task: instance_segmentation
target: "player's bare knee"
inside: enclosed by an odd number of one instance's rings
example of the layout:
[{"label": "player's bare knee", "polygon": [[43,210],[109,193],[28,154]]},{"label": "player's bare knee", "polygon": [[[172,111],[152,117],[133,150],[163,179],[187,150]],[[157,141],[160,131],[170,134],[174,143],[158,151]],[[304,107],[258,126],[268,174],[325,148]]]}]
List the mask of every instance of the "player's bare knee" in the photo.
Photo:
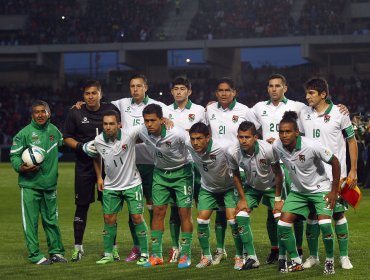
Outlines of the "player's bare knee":
[{"label": "player's bare knee", "polygon": [[116,223],[117,218],[116,214],[104,214],[104,220],[105,224],[112,225]]},{"label": "player's bare knee", "polygon": [[131,218],[132,222],[136,225],[141,223],[143,221],[143,217],[142,214],[131,214]]}]

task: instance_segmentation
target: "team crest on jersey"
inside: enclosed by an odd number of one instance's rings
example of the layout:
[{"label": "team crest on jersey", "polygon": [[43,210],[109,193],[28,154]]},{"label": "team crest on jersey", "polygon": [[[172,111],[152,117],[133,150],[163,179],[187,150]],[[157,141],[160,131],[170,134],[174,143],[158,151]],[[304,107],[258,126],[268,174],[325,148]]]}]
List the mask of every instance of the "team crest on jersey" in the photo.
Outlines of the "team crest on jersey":
[{"label": "team crest on jersey", "polygon": [[87,117],[83,117],[83,121],[82,119],[81,123],[89,123],[89,119],[88,121]]},{"label": "team crest on jersey", "polygon": [[232,120],[234,123],[238,122],[239,117],[235,115],[233,115]]},{"label": "team crest on jersey", "polygon": [[325,114],[324,117],[324,122],[327,123],[330,121],[331,116],[329,114]]},{"label": "team crest on jersey", "polygon": [[265,110],[263,111],[261,116],[268,116],[266,111]]},{"label": "team crest on jersey", "polygon": [[195,114],[189,114],[188,117],[189,121],[192,122],[195,120]]},{"label": "team crest on jersey", "polygon": [[166,141],[165,143],[168,148],[171,148],[172,144],[172,142],[170,141]]},{"label": "team crest on jersey", "polygon": [[299,158],[299,159],[301,162],[305,162],[305,155],[301,155],[300,153]]},{"label": "team crest on jersey", "polygon": [[260,159],[259,161],[261,165],[267,165],[267,163],[266,159]]},{"label": "team crest on jersey", "polygon": [[216,160],[216,155],[212,154],[209,155],[211,156],[209,156],[212,162],[215,162]]},{"label": "team crest on jersey", "polygon": [[123,144],[122,147],[122,151],[125,152],[126,151],[128,146],[126,145],[128,144]]},{"label": "team crest on jersey", "polygon": [[49,139],[52,143],[54,140],[54,135],[50,135],[49,138]]}]

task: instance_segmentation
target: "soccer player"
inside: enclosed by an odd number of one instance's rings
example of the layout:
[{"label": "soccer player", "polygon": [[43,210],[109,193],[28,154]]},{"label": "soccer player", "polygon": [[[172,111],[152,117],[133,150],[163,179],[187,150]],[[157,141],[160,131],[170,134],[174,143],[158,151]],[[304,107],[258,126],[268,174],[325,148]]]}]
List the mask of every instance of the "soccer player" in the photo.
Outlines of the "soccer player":
[{"label": "soccer player", "polygon": [[97,177],[98,187],[103,194],[104,232],[103,238],[104,242],[104,257],[95,263],[100,264],[106,264],[114,261],[113,252],[113,246],[117,231],[117,214],[122,208],[123,202],[127,203],[131,219],[134,225],[140,248],[141,256],[136,264],[142,265],[148,261],[148,244],[147,233],[148,229],[143,216],[143,194],[140,175],[135,164],[135,145],[139,130],[132,129],[127,131],[120,129],[120,115],[115,111],[108,111],[104,114],[103,121],[103,127],[104,131],[95,138],[95,146],[104,163],[106,176],[103,181],[101,174],[100,158],[95,159],[94,165]]},{"label": "soccer player", "polygon": [[[277,223],[283,203],[281,196],[283,177],[279,162],[276,158],[273,152],[272,145],[264,141],[258,139],[258,135],[254,124],[248,121],[244,121],[239,125],[238,132],[238,136],[239,144],[237,152],[238,165],[245,171],[246,184],[244,189],[248,208],[251,211],[258,206],[260,202],[267,206],[270,211],[274,211],[275,222]],[[239,229],[239,233],[243,244],[244,250],[248,256],[243,269],[251,269],[259,266],[259,262],[257,258],[253,243],[253,236],[250,224],[250,213],[247,211],[242,211],[237,214],[236,219]]]},{"label": "soccer player", "polygon": [[[279,123],[283,115],[287,111],[295,111],[299,114],[300,112],[306,105],[300,102],[289,100],[285,95],[288,89],[286,78],[280,74],[272,74],[268,79],[268,84],[267,89],[270,99],[266,101],[259,102],[252,108],[256,117],[262,128],[262,138],[271,144],[279,137],[278,133],[279,129]],[[273,214],[272,209],[268,208],[266,225],[271,247],[271,251],[266,260],[266,264],[272,264],[279,259],[285,260],[285,252],[279,250],[277,232],[277,225]],[[295,221],[294,228],[297,244],[297,248],[300,256],[303,255],[302,245],[304,228],[303,221],[299,219]],[[284,172],[283,198],[285,198],[290,189],[290,180],[288,172],[283,164],[281,166]]]},{"label": "soccer player", "polygon": [[[211,129],[213,139],[228,140],[238,144],[237,135],[237,130],[240,123],[247,120],[254,123],[258,129],[260,126],[256,119],[252,110],[246,106],[236,101],[236,96],[237,92],[233,80],[229,78],[221,78],[217,83],[216,95],[218,102],[212,104],[207,106],[206,119]],[[226,259],[227,255],[224,247],[225,239],[225,233],[227,225],[225,213],[224,209],[219,209],[216,213],[215,232],[217,244],[217,248],[213,258],[213,264],[219,264],[221,260]]]},{"label": "soccer player", "polygon": [[140,134],[140,138],[154,151],[154,161],[155,167],[153,173],[153,204],[154,208],[153,219],[151,226],[152,255],[144,266],[146,267],[159,265],[163,264],[162,245],[164,226],[164,220],[168,204],[172,198],[178,207],[181,224],[181,253],[177,268],[188,268],[191,264],[191,253],[192,233],[193,227],[191,217],[191,213],[193,193],[193,177],[192,166],[189,162],[185,142],[188,138],[186,131],[179,127],[175,126],[170,130],[166,130],[163,121],[163,114],[161,106],[157,104],[150,104],[144,108],[143,114],[146,130]]},{"label": "soccer player", "polygon": [[[179,126],[188,131],[193,124],[199,122],[205,122],[205,110],[203,106],[192,103],[189,97],[192,93],[191,84],[190,80],[181,76],[177,76],[172,82],[171,89],[171,93],[174,99],[174,103],[168,106],[169,112],[169,119],[173,121],[175,125]],[[176,262],[179,254],[180,217],[179,219],[178,210],[177,206],[173,204],[171,207],[171,213],[169,221],[172,243],[172,247],[170,251],[169,262]],[[194,188],[193,195],[196,205],[200,187],[200,173],[194,164]]]},{"label": "soccer player", "polygon": [[[58,168],[58,149],[63,143],[62,133],[50,122],[51,112],[48,104],[40,99],[31,104],[31,123],[18,132],[13,139],[13,143],[10,152],[10,158],[12,166],[17,173],[19,173],[18,182],[21,192],[22,214],[22,221],[26,245],[29,253],[28,258],[31,262],[40,265],[48,265],[54,262],[59,262],[63,263],[68,261],[63,256],[65,252],[62,242],[60,230],[58,225],[57,202],[57,194],[56,190],[57,186]],[[24,150],[34,146],[40,148],[44,153],[44,162],[39,166],[28,166],[23,162],[21,157]],[[38,221],[40,213],[43,226],[47,239],[48,251],[51,256],[48,260],[40,250],[38,236]]]},{"label": "soccer player", "polygon": [[[196,123],[189,129],[190,141],[187,145],[193,159],[201,174],[201,188],[199,193],[198,214],[197,220],[198,224],[198,237],[203,255],[196,267],[203,268],[212,265],[212,258],[209,239],[210,233],[209,224],[213,210],[223,207],[225,208],[227,220],[230,225],[235,244],[236,250],[234,269],[241,270],[243,266],[243,245],[239,236],[238,225],[235,220],[236,213],[246,213],[247,207],[238,166],[235,155],[236,146],[234,143],[218,139],[213,140],[209,133],[209,127],[203,123]],[[258,268],[258,262],[254,265]]]},{"label": "soccer player", "polygon": [[[65,145],[71,148],[75,151],[75,203],[76,207],[73,224],[74,234],[74,248],[72,252],[71,262],[79,262],[84,253],[83,244],[83,238],[87,222],[87,216],[90,204],[95,201],[95,186],[97,179],[93,165],[93,157],[97,155],[96,151],[93,145],[86,145],[84,150],[84,144],[94,139],[96,135],[102,131],[102,122],[103,114],[108,110],[118,110],[114,105],[101,102],[102,94],[102,90],[100,82],[96,80],[87,80],[82,87],[84,104],[79,109],[75,107],[69,111],[64,124],[64,141]],[[114,252],[114,259],[119,260],[118,248],[115,245]],[[101,192],[98,192],[98,200],[101,200]]]},{"label": "soccer player", "polygon": [[[297,121],[297,113],[293,111],[287,111],[284,115],[279,125],[279,139],[274,142],[273,147],[275,155],[280,158],[288,169],[292,182],[292,186],[291,191],[288,195],[283,207],[281,216],[278,225],[279,243],[289,254],[292,260],[287,269],[280,269],[281,272],[303,271],[302,260],[298,254],[296,247],[295,237],[292,228],[295,219],[300,215],[307,219],[309,213],[310,207],[314,207],[318,216],[320,228],[322,232],[325,249],[326,257],[324,268],[324,274],[335,274],[333,261],[334,251],[334,242],[333,229],[331,223],[331,218],[337,197],[340,172],[340,164],[337,158],[330,150],[322,145],[319,141],[300,136]],[[324,162],[332,165],[332,183],[330,180],[324,168]]]},{"label": "soccer player", "polygon": [[[143,116],[142,112],[145,107],[150,104],[159,104],[165,111],[167,106],[162,103],[152,99],[146,94],[148,89],[148,82],[146,76],[142,74],[136,74],[131,76],[129,82],[131,98],[123,98],[111,102],[119,109],[121,113],[122,127],[124,130],[128,130],[133,127],[140,126],[144,124]],[[146,144],[141,143],[136,145],[136,164],[142,179],[143,190],[150,218],[150,223],[151,225],[153,214],[152,189],[154,163],[153,154],[148,148]],[[134,245],[125,260],[127,262],[131,262],[137,260],[140,256],[139,244],[135,229],[133,222],[129,218],[129,225]]]},{"label": "soccer player", "polygon": [[[357,183],[357,166],[358,152],[357,143],[351,121],[348,115],[344,115],[340,113],[338,107],[333,104],[329,97],[329,91],[327,81],[322,78],[312,78],[305,83],[306,100],[309,106],[301,111],[300,120],[302,127],[302,132],[309,138],[316,139],[333,151],[335,155],[341,163],[341,171],[340,176],[342,180],[346,179],[352,189]],[[337,203],[334,210],[333,218],[335,222],[335,230],[339,244],[340,258],[340,262],[343,269],[352,269],[353,267],[348,256],[348,235],[349,237],[348,223],[344,213],[348,208],[348,204],[342,199],[338,199]],[[318,237],[319,233],[317,219],[312,212],[307,223],[307,240],[310,251],[310,256],[305,262],[303,266],[308,268],[319,264],[318,251]],[[346,140],[348,144],[351,163],[350,171],[347,176],[346,159]],[[331,165],[325,164],[324,166],[330,179],[333,180],[331,176]]]}]

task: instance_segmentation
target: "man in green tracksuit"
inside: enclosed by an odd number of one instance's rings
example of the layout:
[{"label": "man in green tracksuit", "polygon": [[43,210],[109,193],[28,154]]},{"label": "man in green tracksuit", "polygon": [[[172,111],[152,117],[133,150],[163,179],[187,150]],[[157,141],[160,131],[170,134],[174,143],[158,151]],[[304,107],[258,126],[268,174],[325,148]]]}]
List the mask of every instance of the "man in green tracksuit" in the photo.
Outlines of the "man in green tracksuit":
[{"label": "man in green tracksuit", "polygon": [[[29,254],[28,258],[32,263],[39,264],[50,264],[54,262],[67,262],[63,256],[65,251],[62,243],[60,230],[58,224],[58,216],[56,198],[56,191],[58,172],[58,147],[62,145],[63,141],[62,134],[54,125],[50,123],[50,109],[47,103],[38,99],[31,106],[31,113],[32,119],[31,123],[18,132],[14,138],[10,153],[10,157],[13,168],[19,173],[18,181],[21,191],[22,213],[22,222],[25,236],[26,244]],[[21,159],[22,153],[25,149],[36,146],[44,152],[44,162],[39,166],[33,165],[28,167]],[[38,221],[39,213],[41,213],[42,223],[44,230],[46,234],[50,257],[48,260],[40,250],[38,238]]]}]

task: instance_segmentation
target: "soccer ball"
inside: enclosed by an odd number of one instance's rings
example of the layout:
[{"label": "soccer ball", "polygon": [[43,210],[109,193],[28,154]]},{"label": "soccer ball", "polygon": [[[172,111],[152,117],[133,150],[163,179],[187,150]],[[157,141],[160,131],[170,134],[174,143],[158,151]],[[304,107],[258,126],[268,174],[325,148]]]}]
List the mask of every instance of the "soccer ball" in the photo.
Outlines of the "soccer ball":
[{"label": "soccer ball", "polygon": [[32,166],[36,165],[37,166],[41,165],[44,160],[44,154],[42,150],[40,148],[36,147],[30,147],[23,151],[22,155],[22,159],[24,163],[26,163],[27,166]]}]

